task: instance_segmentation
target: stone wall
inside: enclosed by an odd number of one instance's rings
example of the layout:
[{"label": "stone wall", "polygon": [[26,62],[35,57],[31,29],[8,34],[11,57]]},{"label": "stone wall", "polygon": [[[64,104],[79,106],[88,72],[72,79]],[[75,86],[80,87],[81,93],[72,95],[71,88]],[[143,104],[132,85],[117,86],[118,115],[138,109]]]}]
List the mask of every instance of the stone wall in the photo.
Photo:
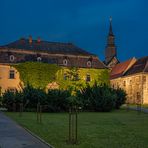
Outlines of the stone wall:
[{"label": "stone wall", "polygon": [[127,94],[127,102],[130,103],[135,103],[133,104],[137,103],[148,104],[148,74],[146,73],[138,73],[140,74],[131,75],[110,80],[112,87],[116,88],[119,87],[125,90]]}]

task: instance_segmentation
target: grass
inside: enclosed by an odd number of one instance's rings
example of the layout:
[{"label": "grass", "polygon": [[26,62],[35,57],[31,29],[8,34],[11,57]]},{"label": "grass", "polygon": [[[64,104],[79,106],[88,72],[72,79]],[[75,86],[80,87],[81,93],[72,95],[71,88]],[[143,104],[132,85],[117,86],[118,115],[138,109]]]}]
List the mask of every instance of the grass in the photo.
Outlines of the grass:
[{"label": "grass", "polygon": [[52,145],[56,148],[120,148],[148,148],[148,114],[140,113],[134,111],[118,110],[120,111],[115,111],[108,113],[98,113],[90,112],[80,113],[78,116],[78,138],[79,142],[78,145],[70,145],[65,142],[68,138],[68,113],[43,113],[43,122],[44,123],[40,124],[36,122],[36,113],[23,113],[23,117],[19,117],[18,113],[7,112],[6,114],[17,122],[42,138],[47,142]]}]

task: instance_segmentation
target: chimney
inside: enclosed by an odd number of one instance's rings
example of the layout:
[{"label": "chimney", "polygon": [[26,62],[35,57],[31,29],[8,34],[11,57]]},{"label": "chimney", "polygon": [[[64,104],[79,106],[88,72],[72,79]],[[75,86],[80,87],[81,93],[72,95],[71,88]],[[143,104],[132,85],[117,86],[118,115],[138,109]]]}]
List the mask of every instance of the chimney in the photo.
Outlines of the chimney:
[{"label": "chimney", "polygon": [[39,37],[38,36],[37,43],[40,43],[41,42],[41,38]]},{"label": "chimney", "polygon": [[32,36],[30,34],[29,38],[29,42],[31,45],[32,41]]}]

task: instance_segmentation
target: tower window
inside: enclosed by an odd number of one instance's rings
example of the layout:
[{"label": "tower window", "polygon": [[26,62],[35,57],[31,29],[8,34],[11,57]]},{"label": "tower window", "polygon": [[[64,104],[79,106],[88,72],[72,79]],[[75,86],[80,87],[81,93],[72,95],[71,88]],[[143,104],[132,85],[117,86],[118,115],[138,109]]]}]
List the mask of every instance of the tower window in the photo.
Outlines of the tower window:
[{"label": "tower window", "polygon": [[86,82],[90,82],[91,80],[90,74],[87,74],[86,77]]},{"label": "tower window", "polygon": [[11,61],[9,62],[14,62],[15,58],[14,55],[10,55],[9,60]]},{"label": "tower window", "polygon": [[15,79],[15,71],[14,70],[10,70],[9,73],[9,79]]}]

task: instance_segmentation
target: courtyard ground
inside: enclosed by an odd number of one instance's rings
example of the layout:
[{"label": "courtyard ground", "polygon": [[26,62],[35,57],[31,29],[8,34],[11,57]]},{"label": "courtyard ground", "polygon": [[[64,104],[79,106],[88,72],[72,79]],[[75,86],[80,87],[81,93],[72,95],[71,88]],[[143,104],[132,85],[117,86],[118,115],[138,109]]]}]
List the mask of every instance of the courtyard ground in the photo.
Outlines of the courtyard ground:
[{"label": "courtyard ground", "polygon": [[9,118],[4,115],[4,114],[0,112],[0,148],[50,148],[50,146],[46,144],[37,138],[33,136],[25,130],[24,129]]},{"label": "courtyard ground", "polygon": [[78,138],[79,142],[78,145],[70,145],[65,142],[68,138],[68,113],[43,113],[42,118],[42,124],[37,123],[36,117],[36,113],[23,113],[22,117],[19,117],[19,113],[6,112],[6,115],[10,117],[18,123],[24,127],[30,130],[37,135],[52,145],[56,148],[120,148],[148,148],[148,114],[143,113],[139,113],[135,111],[127,111],[124,109],[120,109],[122,110],[117,110],[112,112],[106,113],[83,112],[79,113],[78,118]]}]

